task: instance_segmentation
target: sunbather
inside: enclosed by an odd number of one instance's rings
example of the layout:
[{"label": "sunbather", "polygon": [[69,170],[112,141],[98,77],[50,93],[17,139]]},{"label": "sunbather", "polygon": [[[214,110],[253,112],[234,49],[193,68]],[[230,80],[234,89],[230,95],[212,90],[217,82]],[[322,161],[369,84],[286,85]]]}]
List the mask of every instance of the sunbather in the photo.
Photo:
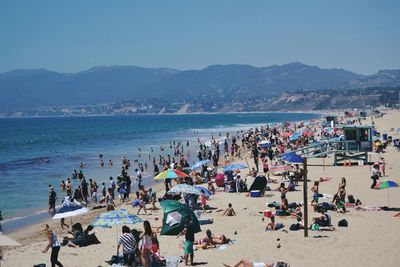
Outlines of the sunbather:
[{"label": "sunbather", "polygon": [[272,262],[252,262],[248,260],[244,259],[242,259],[237,263],[233,265],[223,264],[226,267],[289,267],[290,265],[286,263],[282,262],[270,263]]},{"label": "sunbather", "polygon": [[271,230],[278,230],[284,227],[285,226],[281,223],[276,223],[275,220],[275,216],[271,216],[270,218],[270,222],[266,227],[266,231]]}]

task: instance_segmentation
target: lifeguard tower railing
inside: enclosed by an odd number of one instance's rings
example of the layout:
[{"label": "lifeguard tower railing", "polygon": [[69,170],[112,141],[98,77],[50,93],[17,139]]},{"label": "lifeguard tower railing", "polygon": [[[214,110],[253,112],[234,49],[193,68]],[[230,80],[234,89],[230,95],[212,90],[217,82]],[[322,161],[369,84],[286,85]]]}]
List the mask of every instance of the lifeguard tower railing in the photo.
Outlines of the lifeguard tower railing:
[{"label": "lifeguard tower railing", "polygon": [[334,165],[338,165],[340,162],[349,161],[358,161],[362,160],[365,165],[368,161],[368,154],[371,150],[371,143],[368,141],[346,141],[336,139],[324,140],[314,143],[308,146],[303,147],[296,150],[289,151],[300,155],[303,157],[312,158],[316,158],[325,157],[329,155],[334,154]]}]

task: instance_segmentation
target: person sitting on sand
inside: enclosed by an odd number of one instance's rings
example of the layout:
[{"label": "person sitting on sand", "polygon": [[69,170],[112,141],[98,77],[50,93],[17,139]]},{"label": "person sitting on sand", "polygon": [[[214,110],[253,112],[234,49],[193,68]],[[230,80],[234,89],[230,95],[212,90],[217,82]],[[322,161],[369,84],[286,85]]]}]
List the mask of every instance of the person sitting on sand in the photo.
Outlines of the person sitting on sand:
[{"label": "person sitting on sand", "polygon": [[335,194],[333,198],[332,204],[333,202],[336,206],[336,210],[339,212],[341,212],[345,213],[346,211],[345,203],[342,201],[338,194]]},{"label": "person sitting on sand", "polygon": [[83,229],[81,224],[79,223],[74,223],[76,224],[72,225],[72,231],[69,231],[67,232],[73,235],[73,237],[69,242],[68,240],[67,246],[76,248],[85,245],[85,237]]},{"label": "person sitting on sand", "polygon": [[230,202],[228,205],[228,208],[224,211],[223,216],[236,216],[236,214],[233,208],[232,209],[232,205]]},{"label": "person sitting on sand", "polygon": [[293,217],[301,220],[302,218],[303,213],[302,210],[302,206],[300,203],[296,208],[291,214],[292,218]]},{"label": "person sitting on sand", "polygon": [[223,264],[226,267],[289,267],[290,265],[286,263],[282,262],[271,263],[269,262],[252,262],[248,260],[244,259],[241,259],[239,262],[233,265]]},{"label": "person sitting on sand", "polygon": [[327,214],[325,210],[322,210],[321,212],[322,216],[316,217],[315,216],[312,220],[312,224],[316,224],[320,226],[327,227],[331,226],[331,219],[330,215]]},{"label": "person sitting on sand", "polygon": [[270,230],[278,230],[284,227],[285,226],[281,223],[276,223],[275,220],[275,216],[271,216],[270,219],[270,223],[268,223],[265,230],[267,231]]}]

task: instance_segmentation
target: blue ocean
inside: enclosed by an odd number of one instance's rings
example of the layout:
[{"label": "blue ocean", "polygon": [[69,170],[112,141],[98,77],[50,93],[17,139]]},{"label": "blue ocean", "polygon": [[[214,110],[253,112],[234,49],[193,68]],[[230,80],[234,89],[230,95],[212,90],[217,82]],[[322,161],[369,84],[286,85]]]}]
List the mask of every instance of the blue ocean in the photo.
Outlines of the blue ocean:
[{"label": "blue ocean", "polygon": [[[249,114],[204,114],[182,115],[144,115],[122,116],[73,117],[29,118],[0,118],[0,209],[5,219],[28,216],[41,211],[46,210],[48,201],[48,184],[52,185],[60,196],[60,182],[71,176],[73,169],[80,170],[80,163],[83,162],[87,165],[82,169],[87,179],[92,178],[100,185],[111,176],[117,176],[121,169],[121,160],[123,156],[130,159],[150,162],[150,158],[174,153],[169,148],[169,142],[178,141],[189,141],[190,145],[185,152],[196,152],[198,148],[197,140],[207,141],[213,136],[223,138],[227,132],[233,133],[240,129],[244,129],[263,124],[290,121],[308,120],[319,116],[315,114],[295,113],[251,113]],[[152,181],[151,177],[153,170],[150,163],[146,173],[148,184]],[[99,154],[103,155],[105,166],[100,166]],[[109,160],[113,162],[113,167],[106,164]],[[191,163],[197,160],[193,157],[189,159]],[[161,146],[165,147],[164,151],[159,150]],[[139,147],[141,152],[139,157]]]}]

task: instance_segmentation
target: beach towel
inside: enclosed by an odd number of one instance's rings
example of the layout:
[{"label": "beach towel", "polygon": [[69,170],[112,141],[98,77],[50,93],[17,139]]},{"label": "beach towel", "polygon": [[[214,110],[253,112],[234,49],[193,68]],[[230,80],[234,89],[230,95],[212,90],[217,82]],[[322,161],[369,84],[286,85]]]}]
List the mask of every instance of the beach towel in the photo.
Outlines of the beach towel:
[{"label": "beach towel", "polygon": [[178,267],[178,265],[180,261],[180,257],[178,256],[167,256],[165,257],[166,263],[165,267]]}]

